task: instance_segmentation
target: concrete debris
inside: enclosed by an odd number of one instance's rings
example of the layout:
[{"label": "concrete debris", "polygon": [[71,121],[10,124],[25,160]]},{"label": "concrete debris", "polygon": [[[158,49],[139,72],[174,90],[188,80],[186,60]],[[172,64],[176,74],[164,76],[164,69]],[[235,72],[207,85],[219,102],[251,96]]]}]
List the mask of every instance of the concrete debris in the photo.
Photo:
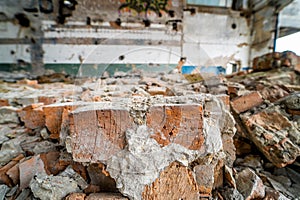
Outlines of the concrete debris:
[{"label": "concrete debris", "polygon": [[9,187],[6,185],[2,184],[1,186],[0,184],[0,200],[4,200],[5,198],[6,193],[9,191]]},{"label": "concrete debris", "polygon": [[19,120],[17,112],[20,109],[10,106],[2,106],[4,107],[0,107],[0,124],[14,123],[19,124]]},{"label": "concrete debris", "polygon": [[51,176],[41,174],[37,174],[31,181],[30,184],[30,188],[33,193],[34,197],[38,198],[42,200],[60,200],[65,197],[70,193],[76,192],[80,192],[77,182],[73,179],[69,177],[61,176],[57,176],[49,175]]},{"label": "concrete debris", "polygon": [[237,174],[236,177],[237,188],[240,193],[242,194],[245,199],[245,200],[256,199],[260,199],[264,197],[265,195],[265,187],[261,179],[256,175],[254,171],[249,168],[247,168]]},{"label": "concrete debris", "polygon": [[0,199],[67,199],[71,200],[112,199],[264,199],[300,199],[300,172],[299,168],[300,144],[300,82],[298,58],[291,53],[280,54],[276,53],[257,58],[254,62],[253,71],[241,72],[225,77],[219,76],[207,77],[200,74],[184,75],[177,72],[167,73],[117,72],[111,77],[108,72],[99,78],[81,78],[76,81],[65,75],[52,75],[40,76],[38,81],[20,78],[20,76],[10,76],[10,82],[1,82],[1,91],[0,111]]}]

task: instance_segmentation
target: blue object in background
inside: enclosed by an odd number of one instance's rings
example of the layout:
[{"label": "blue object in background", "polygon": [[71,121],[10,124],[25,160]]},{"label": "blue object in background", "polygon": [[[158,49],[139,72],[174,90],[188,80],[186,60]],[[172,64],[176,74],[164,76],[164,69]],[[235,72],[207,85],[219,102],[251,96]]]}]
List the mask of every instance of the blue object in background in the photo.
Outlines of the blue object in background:
[{"label": "blue object in background", "polygon": [[196,66],[182,66],[181,71],[182,74],[191,74],[196,68]]},{"label": "blue object in background", "polygon": [[192,66],[182,66],[181,70],[182,74],[190,74],[194,72],[197,73],[207,73],[215,75],[224,74],[226,73],[226,69],[221,66],[210,66],[206,67],[204,66],[200,67]]},{"label": "blue object in background", "polygon": [[199,71],[201,72],[199,73],[208,73],[216,75],[223,74],[227,73],[226,72],[225,68],[224,68],[221,66],[210,66],[206,67],[202,66]]}]

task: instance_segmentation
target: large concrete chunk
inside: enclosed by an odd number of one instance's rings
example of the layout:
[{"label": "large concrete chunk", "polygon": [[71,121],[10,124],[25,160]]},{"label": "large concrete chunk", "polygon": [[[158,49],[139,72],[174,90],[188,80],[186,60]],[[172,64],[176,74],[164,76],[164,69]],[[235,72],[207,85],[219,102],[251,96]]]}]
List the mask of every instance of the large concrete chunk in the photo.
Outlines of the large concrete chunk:
[{"label": "large concrete chunk", "polygon": [[73,112],[70,117],[70,124],[72,143],[72,152],[74,160],[81,162],[92,162],[105,161],[125,147],[125,133],[128,128],[132,126],[133,121],[129,115],[129,111],[123,108],[118,109],[100,108],[101,109],[93,107],[86,108]]},{"label": "large concrete chunk", "polygon": [[251,116],[250,117],[245,115],[242,117],[245,124],[249,133],[251,139],[260,150],[272,163],[278,167],[283,167],[294,162],[296,158],[300,155],[300,147],[293,143],[298,141],[291,141],[289,137],[291,135],[299,132],[288,119],[275,109],[268,109]]},{"label": "large concrete chunk", "polygon": [[167,105],[155,106],[151,107],[147,116],[147,125],[156,133],[152,136],[157,142],[163,146],[173,143],[179,144],[189,149],[194,150],[200,149],[203,144],[204,140],[203,129],[203,109],[201,105],[193,104],[186,105],[182,104],[177,105]]}]

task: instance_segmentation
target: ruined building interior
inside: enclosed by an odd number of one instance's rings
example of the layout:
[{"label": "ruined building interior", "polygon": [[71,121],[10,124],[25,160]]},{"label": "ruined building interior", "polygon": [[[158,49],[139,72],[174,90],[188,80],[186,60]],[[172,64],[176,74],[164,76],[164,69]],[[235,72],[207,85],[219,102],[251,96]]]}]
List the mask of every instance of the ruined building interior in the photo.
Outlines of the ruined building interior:
[{"label": "ruined building interior", "polygon": [[300,199],[300,56],[289,49],[283,52],[277,51],[277,40],[300,31],[300,0],[0,0],[0,200],[34,200],[122,200],[194,200],[198,199],[237,200],[250,200],[254,199],[277,200]]}]

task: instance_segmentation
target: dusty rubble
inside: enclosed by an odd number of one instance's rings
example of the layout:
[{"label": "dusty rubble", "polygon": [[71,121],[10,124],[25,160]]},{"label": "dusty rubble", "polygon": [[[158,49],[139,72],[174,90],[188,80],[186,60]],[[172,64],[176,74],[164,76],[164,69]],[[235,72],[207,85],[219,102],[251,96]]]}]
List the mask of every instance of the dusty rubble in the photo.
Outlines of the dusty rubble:
[{"label": "dusty rubble", "polygon": [[12,74],[0,84],[0,145],[0,199],[129,199],[293,199],[300,198],[300,174],[298,157],[300,153],[300,81],[298,56],[290,54],[271,54],[254,60],[254,72],[244,72],[226,77],[206,76],[192,80],[178,73],[149,74],[135,71],[100,77],[75,79],[51,77],[40,78],[36,81]]}]

